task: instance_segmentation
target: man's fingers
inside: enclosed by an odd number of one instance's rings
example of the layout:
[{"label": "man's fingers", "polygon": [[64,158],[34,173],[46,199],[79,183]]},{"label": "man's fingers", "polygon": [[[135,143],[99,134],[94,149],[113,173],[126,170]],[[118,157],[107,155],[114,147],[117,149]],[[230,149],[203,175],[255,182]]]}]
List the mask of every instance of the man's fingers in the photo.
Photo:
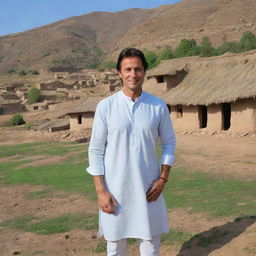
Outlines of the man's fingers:
[{"label": "man's fingers", "polygon": [[117,206],[118,204],[115,198],[112,196],[112,202],[114,206]]},{"label": "man's fingers", "polygon": [[154,201],[158,198],[161,193],[162,192],[157,189],[153,187],[151,187],[153,188],[149,190],[146,195],[147,201],[150,202]]},{"label": "man's fingers", "polygon": [[112,203],[110,204],[103,206],[101,210],[106,213],[115,213],[115,207],[113,206],[116,206]]}]

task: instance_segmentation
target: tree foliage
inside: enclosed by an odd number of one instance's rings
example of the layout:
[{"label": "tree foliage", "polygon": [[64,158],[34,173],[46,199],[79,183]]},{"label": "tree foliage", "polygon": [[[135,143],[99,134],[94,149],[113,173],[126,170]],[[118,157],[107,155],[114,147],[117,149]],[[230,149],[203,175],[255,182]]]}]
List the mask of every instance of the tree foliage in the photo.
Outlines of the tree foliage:
[{"label": "tree foliage", "polygon": [[149,69],[156,67],[160,62],[159,61],[158,57],[156,53],[152,51],[147,50],[144,52],[146,60],[148,64]]},{"label": "tree foliage", "polygon": [[11,124],[15,126],[21,125],[25,123],[25,122],[22,115],[20,114],[14,114],[11,118]]},{"label": "tree foliage", "polygon": [[207,57],[216,56],[217,54],[216,49],[213,47],[211,42],[210,41],[209,37],[205,36],[205,38],[204,36],[200,45],[200,54],[198,54],[202,57]]},{"label": "tree foliage", "polygon": [[101,63],[98,67],[98,70],[102,72],[103,71],[106,69],[107,69],[111,68],[109,69],[116,68],[116,62],[108,61],[106,62]]},{"label": "tree foliage", "polygon": [[255,36],[252,32],[248,31],[244,33],[240,40],[241,47],[242,51],[246,51],[254,49],[256,49],[256,34]]},{"label": "tree foliage", "polygon": [[239,42],[224,42],[223,44],[216,49],[217,55],[222,55],[227,52],[236,53],[241,52],[241,46]]},{"label": "tree foliage", "polygon": [[[194,39],[181,39],[179,45],[173,50],[172,46],[167,45],[163,47],[158,46],[156,52],[149,50],[145,50],[144,53],[150,69],[156,67],[163,60],[192,56],[208,57],[221,55],[227,52],[236,53],[242,52],[254,49],[256,49],[256,35],[249,31],[247,31],[242,36],[239,41],[227,41],[227,36],[223,36],[223,42],[220,46],[215,48],[212,44],[208,36],[203,37],[201,43],[198,45]],[[108,67],[108,61],[107,64]]]},{"label": "tree foliage", "polygon": [[172,59],[174,58],[174,54],[173,49],[169,46],[167,44],[167,47],[166,45],[160,53],[158,57],[159,62],[160,61],[165,60]]},{"label": "tree foliage", "polygon": [[200,50],[200,49],[197,44],[195,40],[193,39],[190,40],[186,39],[181,39],[181,40],[178,46],[175,50],[175,56],[179,58],[181,57],[194,56],[199,54]]},{"label": "tree foliage", "polygon": [[27,99],[28,97],[28,103],[31,104],[38,102],[40,99],[40,90],[38,88],[34,87],[33,87],[29,90],[28,94]]}]

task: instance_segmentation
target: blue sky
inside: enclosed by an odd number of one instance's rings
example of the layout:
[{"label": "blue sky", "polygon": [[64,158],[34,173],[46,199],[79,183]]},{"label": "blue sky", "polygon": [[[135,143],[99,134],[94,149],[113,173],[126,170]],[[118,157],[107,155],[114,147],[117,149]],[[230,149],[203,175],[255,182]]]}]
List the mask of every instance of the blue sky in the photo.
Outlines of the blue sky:
[{"label": "blue sky", "polygon": [[73,16],[77,16],[96,11],[108,11],[112,12],[132,8],[154,8],[163,5],[176,3],[181,0],[100,0],[29,0],[0,0],[0,36],[13,33],[20,32],[57,21],[66,18]]}]

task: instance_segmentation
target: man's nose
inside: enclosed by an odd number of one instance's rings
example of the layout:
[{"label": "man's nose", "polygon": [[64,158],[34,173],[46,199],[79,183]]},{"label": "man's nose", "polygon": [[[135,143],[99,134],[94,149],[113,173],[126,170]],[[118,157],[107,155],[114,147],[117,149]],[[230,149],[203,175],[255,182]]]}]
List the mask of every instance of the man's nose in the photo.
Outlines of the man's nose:
[{"label": "man's nose", "polygon": [[131,70],[131,75],[134,76],[136,75],[136,70],[134,69]]}]

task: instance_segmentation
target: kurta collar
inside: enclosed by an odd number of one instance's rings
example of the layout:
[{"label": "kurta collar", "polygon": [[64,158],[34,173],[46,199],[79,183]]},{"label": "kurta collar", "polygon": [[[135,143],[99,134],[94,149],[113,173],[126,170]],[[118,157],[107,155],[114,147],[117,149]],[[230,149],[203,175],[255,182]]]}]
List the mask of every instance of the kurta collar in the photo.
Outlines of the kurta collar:
[{"label": "kurta collar", "polygon": [[135,99],[137,100],[133,101],[132,98],[126,95],[125,94],[122,89],[121,92],[122,95],[127,101],[134,102],[134,103],[142,101],[145,95],[145,93],[146,92],[142,91],[139,97]]}]

